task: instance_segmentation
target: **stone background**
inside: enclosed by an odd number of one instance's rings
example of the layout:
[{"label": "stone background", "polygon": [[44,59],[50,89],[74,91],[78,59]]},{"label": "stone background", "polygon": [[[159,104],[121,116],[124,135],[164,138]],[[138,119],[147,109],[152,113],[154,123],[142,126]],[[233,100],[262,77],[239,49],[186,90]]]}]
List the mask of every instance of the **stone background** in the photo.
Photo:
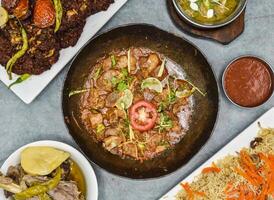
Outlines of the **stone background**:
[{"label": "stone background", "polygon": [[[248,0],[245,22],[246,26],[244,33],[229,45],[225,46],[211,41],[194,38],[183,33],[174,26],[167,12],[165,0],[129,0],[127,4],[117,13],[101,31],[105,31],[116,26],[131,23],[146,23],[153,24],[167,31],[173,32],[186,38],[194,43],[204,52],[212,66],[217,76],[219,84],[221,87],[221,77],[226,65],[233,59],[238,56],[245,54],[251,54],[260,56],[274,66],[274,4],[273,0]],[[63,121],[61,109],[61,99],[62,85],[68,67],[59,74],[32,104],[26,105],[0,82],[0,166],[8,156],[19,147],[28,143],[39,140],[48,139],[61,141],[76,146],[72,139],[67,132]],[[99,182],[99,199],[106,200],[146,200],[159,198],[178,182],[195,169],[257,118],[269,109],[274,106],[274,97],[266,104],[256,109],[246,110],[238,108],[230,103],[225,97],[220,87],[220,112],[216,128],[213,135],[202,151],[201,151],[185,166],[174,173],[163,178],[146,181],[135,181],[117,177],[93,165]]]}]

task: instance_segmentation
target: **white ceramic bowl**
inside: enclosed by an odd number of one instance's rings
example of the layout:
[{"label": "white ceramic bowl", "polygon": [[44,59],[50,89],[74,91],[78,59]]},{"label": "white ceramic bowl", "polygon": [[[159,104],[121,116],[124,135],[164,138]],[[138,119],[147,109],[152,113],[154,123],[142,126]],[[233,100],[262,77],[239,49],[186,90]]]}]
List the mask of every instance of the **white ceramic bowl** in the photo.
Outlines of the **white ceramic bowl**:
[{"label": "white ceramic bowl", "polygon": [[[97,200],[98,198],[98,186],[96,177],[94,171],[92,167],[86,158],[77,150],[69,145],[60,142],[54,141],[36,141],[38,142],[31,143],[24,146],[20,148],[10,155],[6,161],[5,161],[0,170],[1,172],[5,174],[10,166],[12,165],[16,165],[20,163],[20,155],[23,149],[30,146],[48,146],[56,148],[67,152],[71,154],[71,159],[76,162],[81,169],[84,175],[86,183],[86,189],[87,193],[86,198],[88,200]],[[5,198],[3,190],[0,190],[0,198],[1,200],[5,200],[7,198]]]}]

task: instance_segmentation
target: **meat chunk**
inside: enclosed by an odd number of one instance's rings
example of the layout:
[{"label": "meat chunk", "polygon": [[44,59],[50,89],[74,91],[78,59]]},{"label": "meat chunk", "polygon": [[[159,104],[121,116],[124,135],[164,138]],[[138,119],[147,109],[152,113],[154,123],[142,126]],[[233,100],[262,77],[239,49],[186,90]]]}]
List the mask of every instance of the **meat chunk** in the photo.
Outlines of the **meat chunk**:
[{"label": "meat chunk", "polygon": [[52,26],[55,22],[55,11],[53,3],[51,0],[36,0],[35,3],[33,20],[35,25],[40,28],[46,28]]},{"label": "meat chunk", "polygon": [[128,60],[127,56],[121,56],[117,59],[117,63],[115,67],[120,69],[125,68],[128,66]]},{"label": "meat chunk", "polygon": [[21,167],[19,166],[10,166],[8,169],[7,173],[7,177],[11,178],[15,183],[19,184],[22,179],[22,178],[24,175],[24,173]]},{"label": "meat chunk", "polygon": [[45,176],[37,176],[25,175],[22,179],[26,184],[28,187],[34,186],[33,185],[38,183],[42,183],[48,180],[49,179]]},{"label": "meat chunk", "polygon": [[123,145],[123,153],[128,156],[130,156],[134,158],[136,158],[138,155],[138,150],[136,144],[131,143],[127,143]]},{"label": "meat chunk", "polygon": [[97,83],[98,86],[105,89],[107,91],[111,91],[113,86],[112,83],[113,78],[117,78],[120,74],[121,73],[117,70],[109,70],[105,72],[104,72],[98,80]]},{"label": "meat chunk", "polygon": [[123,140],[121,137],[117,136],[110,136],[104,139],[104,143],[103,145],[106,149],[110,151],[111,150],[121,144]]},{"label": "meat chunk", "polygon": [[160,63],[160,59],[159,59],[158,55],[154,54],[151,54],[148,58],[146,62],[140,67],[145,68],[145,71],[146,69],[148,73],[154,72],[152,71],[155,70]]},{"label": "meat chunk", "polygon": [[121,94],[119,92],[115,91],[111,93],[107,96],[106,101],[106,105],[105,103],[106,107],[112,108],[110,107],[115,107],[115,105],[118,100],[121,96]]},{"label": "meat chunk", "polygon": [[96,113],[96,114],[91,113],[89,116],[90,123],[93,128],[95,128],[100,124],[102,124],[103,120],[103,118],[101,114],[100,113]]},{"label": "meat chunk", "polygon": [[48,192],[48,193],[53,200],[80,200],[81,194],[79,191],[77,186],[75,182],[71,181],[61,181],[56,188]]},{"label": "meat chunk", "polygon": [[107,112],[106,116],[106,120],[108,120],[108,123],[112,125],[117,124],[119,122],[119,118],[124,119],[126,119],[126,113],[123,111],[118,109],[112,108],[113,109],[109,109]]}]

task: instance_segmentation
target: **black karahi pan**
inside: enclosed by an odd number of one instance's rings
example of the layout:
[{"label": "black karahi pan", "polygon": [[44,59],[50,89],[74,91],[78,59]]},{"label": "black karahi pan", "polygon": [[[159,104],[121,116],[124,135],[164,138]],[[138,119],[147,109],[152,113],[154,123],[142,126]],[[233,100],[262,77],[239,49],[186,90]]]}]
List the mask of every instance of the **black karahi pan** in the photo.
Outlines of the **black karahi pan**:
[{"label": "black karahi pan", "polygon": [[[64,84],[62,104],[65,123],[71,135],[90,161],[96,164],[102,168],[114,174],[130,178],[139,179],[156,178],[173,172],[185,164],[197,153],[210,137],[217,119],[219,104],[218,88],[216,79],[210,65],[205,57],[198,48],[186,40],[151,25],[141,24],[134,24],[120,27],[113,29],[94,38],[81,50],[72,63]],[[180,143],[175,146],[175,148],[166,152],[162,155],[150,161],[141,162],[128,159],[123,159],[106,151],[101,144],[96,143],[85,129],[80,119],[79,105],[80,95],[69,98],[69,92],[76,89],[82,88],[91,70],[97,59],[117,48],[128,48],[132,46],[146,47],[161,53],[182,66],[189,80],[202,90],[207,92],[205,98],[197,92],[194,96],[195,103],[193,115],[189,130]]]}]

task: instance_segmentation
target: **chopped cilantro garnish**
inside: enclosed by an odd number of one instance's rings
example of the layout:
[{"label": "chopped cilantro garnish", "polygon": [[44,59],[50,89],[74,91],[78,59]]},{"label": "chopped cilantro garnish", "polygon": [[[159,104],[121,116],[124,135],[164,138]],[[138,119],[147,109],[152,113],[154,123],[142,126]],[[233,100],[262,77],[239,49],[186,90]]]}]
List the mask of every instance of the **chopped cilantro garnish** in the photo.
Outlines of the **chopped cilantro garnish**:
[{"label": "chopped cilantro garnish", "polygon": [[171,89],[168,95],[168,100],[169,104],[171,104],[175,103],[176,99],[176,91],[175,91]]},{"label": "chopped cilantro garnish", "polygon": [[160,124],[156,127],[159,128],[159,131],[162,131],[166,129],[172,128],[173,123],[172,122],[171,118],[167,115],[163,113],[161,113],[160,116]]},{"label": "chopped cilantro garnish", "polygon": [[123,77],[127,77],[128,76],[128,72],[126,68],[123,68],[121,72],[122,72]]},{"label": "chopped cilantro garnish", "polygon": [[120,82],[119,82],[117,86],[117,90],[120,91],[120,92],[125,90],[128,89],[128,85],[125,80]]}]

